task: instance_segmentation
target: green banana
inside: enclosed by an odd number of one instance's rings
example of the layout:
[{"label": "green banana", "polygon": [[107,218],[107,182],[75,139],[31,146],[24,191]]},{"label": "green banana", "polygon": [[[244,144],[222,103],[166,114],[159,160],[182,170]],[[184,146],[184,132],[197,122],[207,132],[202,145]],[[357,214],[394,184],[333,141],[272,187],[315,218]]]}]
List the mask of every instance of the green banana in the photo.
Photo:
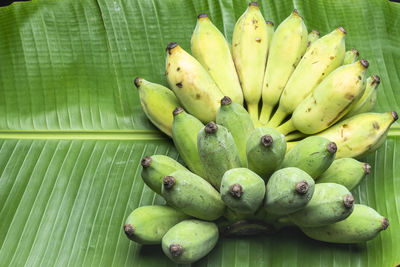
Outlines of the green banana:
[{"label": "green banana", "polygon": [[331,224],[345,219],[352,213],[354,204],[354,198],[348,189],[341,185],[333,183],[322,183],[320,184],[315,184],[314,194],[311,200],[305,208],[288,215],[291,221],[301,227],[314,227]]},{"label": "green banana", "polygon": [[203,169],[205,174],[205,179],[217,188],[219,188],[223,176],[226,171],[233,168],[242,167],[238,150],[231,133],[224,127],[213,122],[210,122],[198,132],[197,143],[198,151]]},{"label": "green banana", "polygon": [[168,206],[163,206],[156,205],[152,206],[144,206],[136,209],[129,215],[123,228],[125,233],[129,239],[141,244],[160,244],[165,233],[176,224],[184,220],[189,218],[189,216]]},{"label": "green banana", "polygon": [[328,34],[314,42],[300,61],[287,83],[280,98],[279,105],[277,110],[267,125],[270,127],[278,127],[284,119],[295,110],[295,109],[320,82],[329,74],[343,63],[345,51],[345,44],[344,39],[346,32],[342,27],[339,27],[329,34]]},{"label": "green banana", "polygon": [[279,127],[277,129],[284,134],[291,132],[297,129],[301,132],[307,134],[314,134],[319,132],[328,128],[344,116],[357,102],[361,97],[365,89],[365,73],[369,65],[368,61],[361,59],[355,63],[342,66],[337,69],[327,76],[296,108],[290,120]]},{"label": "green banana", "polygon": [[308,39],[306,51],[308,51],[312,44],[320,38],[320,34],[319,31],[315,30],[312,30],[308,35],[307,39]]},{"label": "green banana", "polygon": [[358,114],[364,113],[368,112],[372,110],[376,102],[377,94],[377,89],[380,83],[380,77],[377,75],[373,75],[367,79],[366,86],[364,93],[352,109],[348,112],[344,118],[348,118]]},{"label": "green banana", "polygon": [[[267,39],[269,40],[268,45],[268,52],[269,50],[271,46],[272,41],[274,34],[274,23],[271,21],[264,21],[266,22],[267,30]],[[268,54],[267,52],[267,57],[268,55]]]},{"label": "green banana", "polygon": [[284,215],[292,213],[303,208],[308,204],[312,197],[314,192],[314,181],[310,175],[300,169],[292,167],[281,169],[273,173],[268,182],[266,188],[266,197],[264,203],[264,207],[268,213],[269,212],[273,214]]},{"label": "green banana", "polygon": [[239,153],[240,159],[243,167],[247,167],[246,142],[250,133],[254,130],[254,126],[252,121],[249,115],[245,109],[240,105],[236,103],[232,103],[232,101],[229,97],[225,96],[221,101],[221,106],[216,116],[216,123],[223,126],[227,128],[232,135]]},{"label": "green banana", "polygon": [[178,170],[163,178],[162,195],[166,199],[167,203],[188,215],[204,220],[214,220],[223,215],[224,209],[225,207],[220,195],[209,183],[199,176],[186,170]]},{"label": "green banana", "polygon": [[167,79],[171,88],[186,110],[203,122],[207,122],[215,119],[216,113],[220,105],[219,102],[223,95],[208,72],[204,68],[197,60],[185,51],[176,43],[174,42],[168,44],[167,49],[166,72]]},{"label": "green banana", "polygon": [[265,194],[265,187],[264,180],[259,176],[257,174],[246,168],[237,168],[226,171],[224,175],[221,182],[220,192],[222,199],[229,208],[236,212],[243,214],[254,214],[262,204]]},{"label": "green banana", "polygon": [[356,62],[359,56],[359,52],[355,49],[351,49],[351,50],[346,51],[343,62],[343,65],[350,64]]},{"label": "green banana", "polygon": [[280,167],[282,168],[291,167],[296,167],[306,172],[315,179],[320,176],[323,172],[327,170],[335,158],[335,154],[337,149],[335,143],[330,141],[326,138],[322,138],[318,136],[311,136],[302,140],[295,145],[286,155]]},{"label": "green banana", "polygon": [[347,244],[352,243],[359,243],[369,241],[378,235],[382,230],[386,230],[389,225],[389,221],[373,209],[367,206],[359,204],[356,204],[352,213],[349,217],[342,221],[333,224],[317,227],[302,227],[301,230],[309,237],[316,240],[333,243],[343,243]]},{"label": "green banana", "polygon": [[198,131],[205,126],[195,117],[187,113],[180,107],[176,107],[173,112],[174,118],[172,128],[172,136],[175,146],[178,151],[180,156],[191,171],[204,178],[204,173],[198,152],[197,145],[197,137]]},{"label": "green banana", "polygon": [[266,182],[269,177],[279,166],[281,164],[286,152],[286,143],[284,137],[281,133],[274,129],[265,127],[261,127],[255,129],[250,135],[247,140],[246,150],[247,150],[248,167],[262,177]]},{"label": "green banana", "polygon": [[366,175],[370,173],[371,166],[367,163],[360,162],[352,158],[343,158],[334,160],[330,167],[317,179],[317,183],[335,183],[340,184],[346,187],[350,191],[355,188]]},{"label": "green banana", "polygon": [[142,168],[141,176],[146,185],[147,185],[156,193],[161,195],[162,182],[164,177],[169,174],[177,170],[188,170],[179,163],[173,159],[167,156],[161,155],[153,155],[152,157],[148,156],[144,157],[141,161]]},{"label": "green banana", "polygon": [[178,100],[173,92],[169,89],[161,85],[154,83],[152,83],[142,78],[137,77],[134,82],[136,87],[138,88],[139,96],[142,107],[146,115],[149,119],[156,127],[169,136],[172,136],[172,125],[173,119],[172,112],[176,106],[180,105]]},{"label": "green banana", "polygon": [[243,94],[233,61],[229,46],[224,36],[214,25],[208,17],[208,14],[199,14],[196,26],[191,39],[191,50],[193,55],[203,66],[209,73],[214,80],[220,90],[223,94],[228,96],[236,103],[243,105]]},{"label": "green banana", "polygon": [[232,42],[233,58],[242,88],[248,111],[255,125],[258,125],[258,104],[261,97],[261,93],[266,61],[268,53],[268,47],[270,42],[267,28],[267,24],[264,19],[256,2],[251,2],[245,12],[238,20],[234,28]]},{"label": "green banana", "polygon": [[290,133],[285,136],[285,140],[288,142],[295,140],[302,139],[308,136],[308,135],[305,134],[298,131],[297,131]]},{"label": "green banana", "polygon": [[162,251],[173,261],[180,264],[190,264],[200,259],[208,254],[215,246],[218,240],[219,236],[218,228],[216,224],[212,222],[207,222],[196,220],[185,220],[172,227],[165,235],[162,239]]},{"label": "green banana", "polygon": [[300,15],[294,10],[289,17],[284,20],[278,27],[274,33],[269,52],[262,90],[262,96],[263,104],[260,116],[260,124],[265,125],[268,121],[273,109],[279,100],[281,94],[286,84],[304,53],[306,49],[308,40],[307,37],[307,29]]},{"label": "green banana", "polygon": [[374,151],[380,147],[384,142],[391,124],[398,119],[398,114],[394,111],[390,112],[384,113],[365,113],[359,114],[338,123],[322,132],[317,134],[319,136],[324,137],[336,143],[337,147],[336,159],[348,157],[357,157]]}]

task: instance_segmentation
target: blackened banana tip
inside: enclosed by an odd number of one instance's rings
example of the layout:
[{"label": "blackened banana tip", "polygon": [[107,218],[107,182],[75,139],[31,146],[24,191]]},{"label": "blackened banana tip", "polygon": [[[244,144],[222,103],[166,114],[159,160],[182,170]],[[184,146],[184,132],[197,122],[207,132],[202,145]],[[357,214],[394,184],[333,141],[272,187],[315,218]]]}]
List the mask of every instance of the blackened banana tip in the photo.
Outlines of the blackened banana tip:
[{"label": "blackened banana tip", "polygon": [[369,174],[371,170],[371,165],[367,163],[364,163],[363,166],[364,172],[365,174]]},{"label": "blackened banana tip", "polygon": [[351,208],[353,207],[354,201],[354,197],[350,194],[346,194],[348,195],[345,195],[343,199],[343,203],[345,207],[350,209]]},{"label": "blackened banana tip", "polygon": [[173,116],[175,116],[183,112],[184,111],[183,108],[179,107],[176,107],[173,111]]},{"label": "blackened banana tip", "polygon": [[223,106],[227,105],[230,105],[232,102],[231,98],[227,97],[229,96],[224,96],[221,100],[221,105],[225,105]]},{"label": "blackened banana tip", "polygon": [[338,28],[343,34],[347,34],[346,30],[342,27],[338,27]]},{"label": "blackened banana tip", "polygon": [[261,143],[264,147],[268,147],[272,145],[273,143],[273,139],[271,135],[267,134],[263,136],[262,136],[260,141]]},{"label": "blackened banana tip", "polygon": [[176,181],[174,177],[172,176],[165,176],[163,180],[163,184],[166,189],[170,189],[175,185]]},{"label": "blackened banana tip", "polygon": [[331,142],[329,143],[328,143],[327,147],[327,151],[332,154],[336,153],[337,149],[337,146],[335,142]]},{"label": "blackened banana tip", "polygon": [[373,84],[376,83],[376,84],[380,84],[380,77],[378,75],[374,75],[372,76],[373,80]]},{"label": "blackened banana tip", "polygon": [[396,111],[392,111],[391,114],[392,112],[392,116],[395,122],[396,120],[397,122],[398,116],[398,115]]},{"label": "blackened banana tip", "polygon": [[274,26],[274,23],[271,21],[266,21],[267,26],[268,24],[272,26]]},{"label": "blackened banana tip", "polygon": [[351,49],[352,52],[357,56],[359,56],[359,54],[358,50],[354,49]]},{"label": "blackened banana tip", "polygon": [[229,189],[229,193],[235,198],[236,198],[240,199],[243,194],[243,188],[240,184],[236,183],[232,185],[231,185]]},{"label": "blackened banana tip", "polygon": [[368,61],[364,59],[360,59],[360,63],[364,68],[368,68],[369,66],[369,62]]},{"label": "blackened banana tip", "polygon": [[172,42],[168,43],[166,50],[166,52],[167,50],[169,54],[170,53],[172,49],[173,49],[178,46],[178,43],[176,42]]},{"label": "blackened banana tip", "polygon": [[182,250],[183,250],[181,245],[179,244],[171,244],[169,248],[169,250],[172,256],[174,257],[178,257],[182,254]]},{"label": "blackened banana tip", "polygon": [[134,81],[135,86],[139,89],[141,82],[142,78],[140,77],[136,77]]},{"label": "blackened banana tip", "polygon": [[389,224],[389,222],[387,218],[383,218],[382,221],[382,230],[386,230],[388,228]]},{"label": "blackened banana tip", "polygon": [[217,124],[214,122],[210,122],[206,124],[205,128],[205,132],[208,134],[213,134],[217,132],[218,128]]},{"label": "blackened banana tip", "polygon": [[150,156],[146,156],[141,160],[141,164],[143,168],[146,168],[150,166],[152,161],[152,158]]},{"label": "blackened banana tip", "polygon": [[254,2],[250,2],[249,5],[250,6],[254,6],[259,7],[259,6],[258,2],[252,1]]},{"label": "blackened banana tip", "polygon": [[201,13],[196,17],[200,19],[200,18],[204,18],[208,17],[208,14],[204,13]]},{"label": "blackened banana tip", "polygon": [[133,236],[135,231],[133,226],[130,224],[125,224],[123,228],[124,228],[124,231],[127,237],[130,238]]},{"label": "blackened banana tip", "polygon": [[302,194],[306,194],[308,192],[309,188],[309,187],[308,183],[304,180],[302,181],[301,181],[296,184],[296,188],[295,189],[297,193]]}]

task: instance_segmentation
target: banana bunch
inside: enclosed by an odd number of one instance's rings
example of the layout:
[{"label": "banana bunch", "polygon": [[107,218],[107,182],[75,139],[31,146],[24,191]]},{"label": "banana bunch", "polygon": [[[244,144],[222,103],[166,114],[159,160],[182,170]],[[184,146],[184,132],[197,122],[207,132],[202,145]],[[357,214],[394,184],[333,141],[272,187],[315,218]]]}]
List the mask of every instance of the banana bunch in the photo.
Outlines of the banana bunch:
[{"label": "banana bunch", "polygon": [[293,226],[300,228],[309,238],[332,243],[355,243],[369,241],[389,226],[388,220],[373,209],[361,204],[355,204],[351,192],[371,170],[371,165],[354,159],[377,150],[384,142],[390,127],[398,118],[397,112],[375,113],[371,112],[376,102],[380,79],[378,75],[367,76],[369,61],[359,58],[359,52],[354,49],[346,51],[345,44],[346,31],[341,26],[322,37],[317,30],[308,31],[302,18],[296,9],[274,30],[274,23],[265,20],[256,1],[251,3],[235,25],[231,45],[206,14],[199,14],[191,40],[191,55],[174,41],[167,45],[165,74],[170,88],[137,77],[135,83],[144,112],[153,124],[172,139],[184,165],[164,155],[147,156],[141,161],[143,182],[166,200],[166,205],[140,207],[133,211],[126,220],[124,230],[128,238],[141,244],[161,244],[163,252],[176,263],[185,264],[194,262],[205,256],[213,249],[221,235],[246,235],[275,232],[284,227]]}]

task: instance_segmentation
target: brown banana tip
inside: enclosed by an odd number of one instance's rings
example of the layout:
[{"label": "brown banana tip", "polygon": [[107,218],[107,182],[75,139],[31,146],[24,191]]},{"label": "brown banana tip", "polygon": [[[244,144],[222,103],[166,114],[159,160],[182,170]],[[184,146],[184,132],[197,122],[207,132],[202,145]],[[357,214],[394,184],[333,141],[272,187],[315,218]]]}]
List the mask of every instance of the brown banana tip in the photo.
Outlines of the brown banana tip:
[{"label": "brown banana tip", "polygon": [[208,134],[213,134],[217,132],[218,128],[217,124],[215,122],[211,121],[212,122],[207,123],[205,127],[205,132]]},{"label": "brown banana tip", "polygon": [[175,257],[179,257],[182,253],[183,248],[182,247],[180,244],[172,244],[169,246],[169,250],[172,256]]},{"label": "brown banana tip", "polygon": [[241,198],[241,197],[243,194],[243,189],[241,185],[237,183],[234,184],[229,187],[229,193],[235,198]]},{"label": "brown banana tip", "polygon": [[141,77],[136,77],[138,78],[135,78],[134,82],[135,86],[139,89],[142,79]]},{"label": "brown banana tip", "polygon": [[259,6],[258,2],[252,1],[254,2],[250,2],[249,5],[250,6],[254,6],[258,7]]},{"label": "brown banana tip", "polygon": [[337,149],[337,146],[335,142],[329,142],[327,146],[327,151],[332,154],[336,153]]},{"label": "brown banana tip", "polygon": [[351,49],[352,52],[357,56],[359,56],[359,54],[358,50],[354,49]]},{"label": "brown banana tip", "polygon": [[141,164],[143,168],[146,168],[150,166],[152,161],[152,158],[150,156],[146,156],[141,160]]},{"label": "brown banana tip", "polygon": [[273,143],[273,139],[271,135],[267,134],[263,136],[262,135],[260,142],[264,147],[268,147],[272,145]]},{"label": "brown banana tip", "polygon": [[380,77],[377,75],[373,75],[372,78],[373,78],[373,82],[371,83],[375,84],[373,83],[380,84]]},{"label": "brown banana tip", "polygon": [[387,218],[384,217],[382,220],[382,230],[386,230],[389,226],[389,222]]},{"label": "brown banana tip", "polygon": [[369,174],[371,171],[371,165],[367,163],[364,163],[363,166],[364,172],[365,174]]},{"label": "brown banana tip", "polygon": [[166,189],[170,189],[175,185],[176,181],[174,177],[172,176],[165,176],[163,180],[163,184]]},{"label": "brown banana tip", "polygon": [[391,113],[394,120],[395,121],[397,121],[398,117],[398,115],[396,111],[392,111]]},{"label": "brown banana tip", "polygon": [[227,97],[229,96],[224,96],[221,100],[221,105],[230,105],[232,102],[231,98]]},{"label": "brown banana tip", "polygon": [[125,233],[128,238],[131,238],[133,236],[135,231],[133,226],[130,224],[125,224],[123,227]]},{"label": "brown banana tip", "polygon": [[208,14],[204,13],[201,13],[196,17],[200,19],[200,18],[204,18],[208,17]]},{"label": "brown banana tip", "polygon": [[167,51],[169,52],[174,48],[178,46],[178,43],[174,42],[169,42],[171,43],[168,43],[166,50]]},{"label": "brown banana tip", "polygon": [[338,27],[338,31],[339,29],[343,34],[347,34],[346,30],[342,27]]},{"label": "brown banana tip", "polygon": [[294,14],[298,15],[299,14],[297,9],[294,9],[293,12]]},{"label": "brown banana tip", "polygon": [[267,26],[268,24],[272,26],[274,26],[274,23],[271,21],[266,21]]},{"label": "brown banana tip", "polygon": [[369,62],[368,61],[364,59],[360,59],[360,63],[364,68],[368,68],[369,66]]},{"label": "brown banana tip", "polygon": [[184,111],[183,108],[179,107],[176,107],[173,111],[173,116],[175,116],[183,112]]},{"label": "brown banana tip", "polygon": [[314,33],[319,36],[320,34],[321,33],[317,30],[313,30],[310,32]]},{"label": "brown banana tip", "polygon": [[309,188],[309,187],[308,183],[304,180],[301,181],[296,184],[296,185],[295,189],[297,193],[302,194],[306,194],[308,192]]},{"label": "brown banana tip", "polygon": [[354,197],[350,194],[348,194],[344,196],[343,201],[345,207],[350,209],[351,208],[353,207],[354,201]]}]

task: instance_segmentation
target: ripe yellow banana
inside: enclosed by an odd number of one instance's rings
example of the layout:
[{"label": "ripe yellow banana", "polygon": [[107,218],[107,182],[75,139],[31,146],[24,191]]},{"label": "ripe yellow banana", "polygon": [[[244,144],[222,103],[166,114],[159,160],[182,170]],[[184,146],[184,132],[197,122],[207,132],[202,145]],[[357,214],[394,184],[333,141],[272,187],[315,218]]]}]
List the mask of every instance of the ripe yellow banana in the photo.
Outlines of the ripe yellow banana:
[{"label": "ripe yellow banana", "polygon": [[366,88],[363,95],[362,96],[348,114],[346,114],[345,118],[348,118],[354,116],[354,115],[363,113],[368,112],[372,110],[376,102],[377,94],[377,89],[380,83],[380,77],[377,75],[372,75],[372,76],[368,78],[366,84]]},{"label": "ripe yellow banana", "polygon": [[320,38],[320,34],[319,31],[315,30],[312,30],[308,35],[308,40],[307,47],[306,51],[310,48],[313,43]]},{"label": "ripe yellow banana", "polygon": [[220,99],[222,99],[223,95],[209,74],[197,60],[185,51],[176,43],[173,42],[168,44],[167,49],[166,72],[167,79],[171,88],[186,110],[203,122],[208,122],[214,120],[220,105]]},{"label": "ripe yellow banana", "polygon": [[180,105],[178,100],[173,92],[169,89],[161,85],[154,83],[152,83],[142,78],[137,77],[134,82],[136,87],[138,88],[140,101],[143,109],[146,115],[153,124],[159,129],[166,134],[171,137],[172,135],[172,131],[173,117],[172,112],[175,108],[175,107]]},{"label": "ripe yellow banana", "polygon": [[251,2],[245,12],[238,20],[235,26],[233,34],[232,43],[233,58],[241,84],[248,111],[255,125],[258,125],[258,104],[261,97],[262,87],[269,44],[270,42],[267,28],[267,24],[264,19],[256,2]]},{"label": "ripe yellow banana", "polygon": [[[271,21],[264,21],[266,22],[267,30],[267,35],[268,35],[267,39],[269,40],[268,45],[268,52],[271,46],[272,41],[274,33],[274,23]],[[268,57],[268,53],[267,51],[267,55]]]},{"label": "ripe yellow banana", "polygon": [[298,105],[289,121],[278,127],[278,130],[285,134],[297,130],[306,134],[314,134],[326,129],[343,117],[357,102],[363,94],[365,89],[365,73],[369,65],[368,61],[362,59],[354,63],[345,65],[338,68],[330,74]]},{"label": "ripe yellow banana", "polygon": [[260,116],[260,123],[264,125],[268,122],[273,109],[279,100],[279,98],[286,84],[304,53],[306,49],[308,40],[306,27],[301,17],[295,9],[289,17],[284,20],[278,27],[274,34],[269,52],[266,70],[263,83],[262,96],[263,104]]},{"label": "ripe yellow banana", "polygon": [[350,64],[356,62],[358,58],[359,54],[359,53],[356,49],[352,49],[348,51],[345,54],[344,60],[343,61],[343,65]]},{"label": "ripe yellow banana", "polygon": [[207,14],[200,14],[198,17],[197,24],[191,39],[191,50],[193,55],[203,66],[209,73],[214,80],[221,92],[225,95],[230,97],[233,102],[243,105],[243,95],[238,76],[237,75],[234,63],[231,55],[230,48],[224,36],[214,25],[208,17]]},{"label": "ripe yellow banana", "polygon": [[268,124],[269,127],[278,127],[284,119],[291,113],[324,78],[343,63],[345,51],[345,44],[344,39],[346,32],[341,26],[330,33],[319,39],[312,44],[310,48],[305,54],[294,71],[286,85],[279,102],[279,107]]}]

